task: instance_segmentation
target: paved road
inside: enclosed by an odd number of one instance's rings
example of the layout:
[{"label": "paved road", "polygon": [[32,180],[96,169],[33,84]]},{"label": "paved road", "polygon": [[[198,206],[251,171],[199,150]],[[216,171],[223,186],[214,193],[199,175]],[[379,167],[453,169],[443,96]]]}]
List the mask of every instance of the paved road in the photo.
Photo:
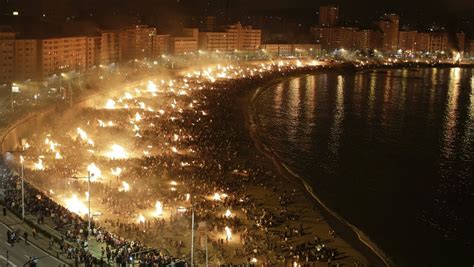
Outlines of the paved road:
[{"label": "paved road", "polygon": [[[8,228],[4,225],[0,223],[0,266],[22,267],[21,266],[28,262],[29,258],[33,256],[37,258],[37,266],[53,267],[58,266],[64,266],[64,263],[55,258],[48,254],[31,244],[26,245],[23,239],[12,247],[9,243],[6,242],[7,232]],[[7,263],[7,250],[8,252],[8,266]]]}]

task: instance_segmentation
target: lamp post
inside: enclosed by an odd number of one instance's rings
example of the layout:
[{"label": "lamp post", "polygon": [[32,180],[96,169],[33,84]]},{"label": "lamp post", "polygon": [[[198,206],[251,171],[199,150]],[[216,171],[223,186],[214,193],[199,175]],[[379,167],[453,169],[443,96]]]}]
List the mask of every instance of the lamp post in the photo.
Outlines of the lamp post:
[{"label": "lamp post", "polygon": [[92,176],[93,178],[94,174],[89,171],[87,177],[80,177],[74,176],[70,178],[78,180],[83,179],[87,179],[88,185],[88,239],[91,232],[91,200],[90,185],[90,181]]}]

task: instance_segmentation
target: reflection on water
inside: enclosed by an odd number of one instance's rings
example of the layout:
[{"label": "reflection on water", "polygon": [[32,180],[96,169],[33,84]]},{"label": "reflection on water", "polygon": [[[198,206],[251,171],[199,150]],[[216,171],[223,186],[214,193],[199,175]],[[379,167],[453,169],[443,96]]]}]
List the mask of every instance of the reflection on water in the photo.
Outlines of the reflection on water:
[{"label": "reflection on water", "polygon": [[446,109],[445,116],[443,122],[442,148],[441,149],[443,158],[449,159],[453,156],[454,152],[453,144],[455,140],[457,119],[457,109],[459,92],[460,74],[460,68],[453,68],[450,72],[450,79],[447,98],[446,105]]},{"label": "reflection on water", "polygon": [[474,262],[474,232],[471,228],[474,224],[474,189],[472,177],[474,162],[474,82],[472,69],[414,69],[370,71],[353,74],[341,74],[330,72],[292,79],[264,92],[256,102],[257,115],[261,133],[265,140],[293,170],[306,178],[325,202],[337,212],[364,231],[402,266],[448,266],[458,262],[462,264]]},{"label": "reflection on water", "polygon": [[[337,76],[336,95],[336,100],[334,110],[334,118],[330,132],[330,136],[329,147],[333,158],[337,159],[341,136],[342,136],[342,125],[344,117],[344,79],[342,75]],[[336,164],[333,165],[336,166]]]}]

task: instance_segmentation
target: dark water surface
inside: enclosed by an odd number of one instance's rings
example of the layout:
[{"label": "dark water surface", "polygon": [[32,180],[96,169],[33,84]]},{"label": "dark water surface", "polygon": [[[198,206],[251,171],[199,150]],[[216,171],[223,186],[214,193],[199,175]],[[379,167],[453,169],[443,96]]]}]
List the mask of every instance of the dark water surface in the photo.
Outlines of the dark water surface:
[{"label": "dark water surface", "polygon": [[255,104],[261,137],[282,159],[291,169],[308,180],[325,203],[335,211],[362,230],[391,257],[397,266],[474,266],[474,174],[474,78],[472,69],[448,68],[428,69],[410,69],[367,71],[356,73],[334,72],[323,73],[294,78],[271,87],[260,95]]}]

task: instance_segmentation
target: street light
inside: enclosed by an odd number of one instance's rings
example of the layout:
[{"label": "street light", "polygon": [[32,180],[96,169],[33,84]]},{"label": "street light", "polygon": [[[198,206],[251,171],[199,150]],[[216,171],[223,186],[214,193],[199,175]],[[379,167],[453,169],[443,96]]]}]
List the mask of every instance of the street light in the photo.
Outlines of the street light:
[{"label": "street light", "polygon": [[91,200],[90,185],[90,181],[92,176],[93,178],[94,174],[89,171],[87,177],[80,177],[74,176],[70,178],[78,180],[83,179],[87,179],[88,183],[88,239],[91,232]]}]

